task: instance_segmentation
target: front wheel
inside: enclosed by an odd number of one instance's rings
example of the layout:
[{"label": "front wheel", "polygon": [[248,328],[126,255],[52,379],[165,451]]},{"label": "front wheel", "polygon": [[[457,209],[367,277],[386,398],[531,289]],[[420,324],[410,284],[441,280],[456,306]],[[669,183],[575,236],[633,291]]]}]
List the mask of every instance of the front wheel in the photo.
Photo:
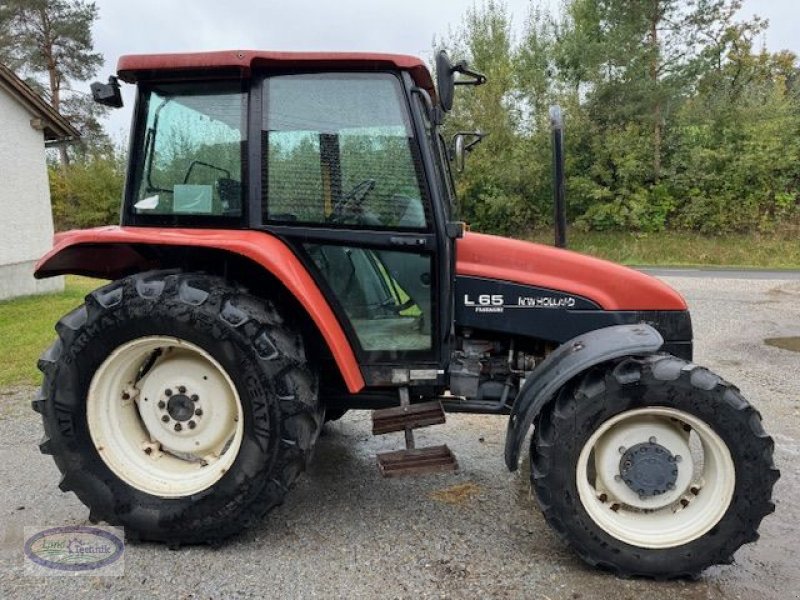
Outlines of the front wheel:
[{"label": "front wheel", "polygon": [[270,302],[252,296],[219,278],[202,274],[156,271],[121,279],[89,294],[85,304],[63,318],[56,327],[59,337],[38,363],[44,374],[42,390],[32,407],[42,414],[45,437],[39,448],[53,457],[62,474],[61,490],[74,492],[90,510],[90,519],[125,526],[128,537],[173,544],[220,541],[249,525],[282,501],[293,482],[306,465],[322,423],[322,411],[318,401],[316,376],[307,368],[302,340]]},{"label": "front wheel", "polygon": [[745,543],[758,539],[757,529],[763,517],[774,510],[770,494],[778,475],[772,460],[773,442],[762,429],[760,417],[734,387],[707,370],[676,358],[662,355],[622,361],[594,369],[560,392],[558,398],[539,415],[531,445],[532,484],[547,521],[588,563],[625,575],[667,578],[696,575],[710,565],[730,562],[735,551]]}]

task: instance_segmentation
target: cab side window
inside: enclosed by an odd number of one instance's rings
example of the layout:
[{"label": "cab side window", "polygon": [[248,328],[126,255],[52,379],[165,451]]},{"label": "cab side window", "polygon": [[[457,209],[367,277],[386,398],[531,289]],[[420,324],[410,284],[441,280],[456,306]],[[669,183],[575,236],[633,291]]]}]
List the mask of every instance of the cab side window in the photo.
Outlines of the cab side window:
[{"label": "cab side window", "polygon": [[266,222],[386,229],[424,230],[428,227],[428,201],[421,177],[422,169],[399,80],[390,74],[325,74],[274,76],[266,80],[264,117],[262,139],[265,154],[264,217]]}]

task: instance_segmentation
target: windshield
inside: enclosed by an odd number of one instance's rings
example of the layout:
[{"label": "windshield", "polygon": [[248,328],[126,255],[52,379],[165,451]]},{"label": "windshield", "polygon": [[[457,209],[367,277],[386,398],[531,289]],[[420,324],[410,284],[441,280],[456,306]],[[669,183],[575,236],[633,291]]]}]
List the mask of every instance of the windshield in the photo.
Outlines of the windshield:
[{"label": "windshield", "polygon": [[242,208],[242,155],[245,139],[246,97],[238,83],[172,83],[154,85],[144,91],[142,98],[143,130],[140,134],[142,148],[137,155],[136,188],[132,210],[135,214],[176,215],[240,216]]}]

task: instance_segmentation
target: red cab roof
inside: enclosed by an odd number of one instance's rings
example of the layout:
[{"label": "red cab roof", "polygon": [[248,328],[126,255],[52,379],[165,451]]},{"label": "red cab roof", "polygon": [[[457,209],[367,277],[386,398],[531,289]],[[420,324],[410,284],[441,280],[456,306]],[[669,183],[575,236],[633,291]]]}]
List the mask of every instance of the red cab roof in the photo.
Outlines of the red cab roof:
[{"label": "red cab roof", "polygon": [[403,70],[409,72],[417,85],[427,90],[433,97],[435,90],[429,70],[421,59],[409,55],[349,52],[293,52],[246,50],[138,55],[127,55],[120,57],[118,64],[118,76],[124,81],[131,83],[140,79],[157,77],[160,71],[168,71],[239,70],[242,76],[248,76],[253,68],[283,69],[366,70]]}]

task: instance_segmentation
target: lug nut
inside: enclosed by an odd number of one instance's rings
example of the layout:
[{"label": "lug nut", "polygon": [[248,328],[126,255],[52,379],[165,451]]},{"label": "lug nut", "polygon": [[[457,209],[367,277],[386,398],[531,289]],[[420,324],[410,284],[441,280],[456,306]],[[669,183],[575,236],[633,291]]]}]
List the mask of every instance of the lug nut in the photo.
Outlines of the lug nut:
[{"label": "lug nut", "polygon": [[195,415],[199,417],[200,415],[201,417],[203,413],[202,409],[198,408],[195,411]]},{"label": "lug nut", "polygon": [[165,391],[165,395],[169,397],[170,396],[173,394],[172,390],[168,388]]},{"label": "lug nut", "polygon": [[618,474],[614,476],[614,480],[618,482],[622,481],[622,479],[621,475]]},{"label": "lug nut", "polygon": [[191,397],[192,402],[197,402],[199,401],[199,397],[197,394],[193,394]]},{"label": "lug nut", "polygon": [[164,422],[168,422],[170,419],[168,415],[163,415],[161,419],[163,423]]},{"label": "lug nut", "polygon": [[174,427],[174,429],[177,433],[178,432],[182,430],[182,426],[180,423],[176,423]]},{"label": "lug nut", "polygon": [[675,489],[675,485],[671,482],[666,484],[668,485],[666,486],[668,490],[673,490]]},{"label": "lug nut", "polygon": [[674,460],[676,462],[681,462],[682,460],[682,456],[680,455],[675,455]]},{"label": "lug nut", "polygon": [[184,394],[186,391],[186,387],[181,385],[181,386],[178,387],[178,390],[180,394]]},{"label": "lug nut", "polygon": [[656,444],[657,440],[655,436],[651,436],[649,439],[649,443],[654,444]]},{"label": "lug nut", "polygon": [[618,450],[620,454],[624,454],[626,452],[626,448],[624,446],[620,446]]},{"label": "lug nut", "polygon": [[193,429],[197,426],[196,425],[195,421],[191,420],[188,423],[188,424],[189,429]]},{"label": "lug nut", "polygon": [[160,401],[159,401],[157,405],[159,409],[163,409],[166,407],[166,403],[162,400]]}]

